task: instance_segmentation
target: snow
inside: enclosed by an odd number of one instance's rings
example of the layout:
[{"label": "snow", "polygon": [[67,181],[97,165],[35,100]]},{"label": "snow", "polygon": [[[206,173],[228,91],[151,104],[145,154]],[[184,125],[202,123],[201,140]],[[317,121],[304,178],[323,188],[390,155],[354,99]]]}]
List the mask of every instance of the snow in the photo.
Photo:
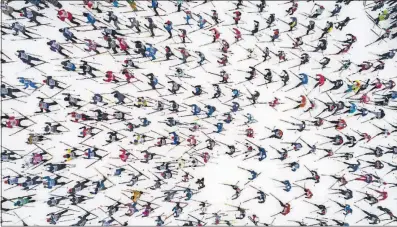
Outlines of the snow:
[{"label": "snow", "polygon": [[[242,202],[256,196],[256,190],[248,186],[252,185],[276,196],[284,202],[291,201],[292,211],[287,216],[277,215],[273,225],[296,225],[291,220],[302,221],[312,225],[318,223],[305,217],[324,218],[315,213],[316,207],[306,203],[303,197],[292,200],[304,193],[301,188],[293,187],[290,193],[283,191],[280,183],[271,179],[295,181],[311,176],[304,165],[322,175],[345,173],[346,180],[352,180],[355,176],[347,172],[346,165],[333,159],[317,160],[325,154],[324,150],[298,159],[301,167],[295,172],[283,167],[283,163],[295,161],[310,149],[306,145],[299,151],[290,151],[287,161],[270,160],[279,156],[272,146],[278,149],[291,147],[276,139],[259,140],[270,135],[270,131],[263,127],[279,128],[284,131],[283,142],[295,142],[299,137],[311,144],[319,144],[328,141],[317,134],[332,136],[338,133],[335,129],[308,127],[311,131],[298,132],[286,130],[292,125],[279,120],[295,121],[291,117],[309,121],[323,109],[323,104],[317,102],[318,108],[310,113],[303,113],[302,109],[281,112],[297,104],[285,97],[296,99],[311,90],[315,82],[310,77],[309,84],[289,92],[276,91],[281,85],[280,81],[266,86],[256,87],[265,82],[260,74],[253,81],[229,86],[240,90],[245,95],[237,101],[242,107],[251,103],[246,99],[249,91],[261,91],[259,102],[270,102],[277,96],[283,104],[274,109],[265,104],[245,107],[233,116],[233,123],[224,125],[224,135],[210,134],[211,138],[227,144],[235,144],[239,151],[245,147],[235,141],[245,143],[246,136],[241,135],[247,126],[239,126],[247,120],[243,115],[250,113],[260,122],[250,125],[255,132],[255,137],[249,140],[267,149],[267,158],[260,162],[257,157],[243,161],[243,157],[232,158],[224,153],[229,149],[219,143],[211,153],[211,160],[202,167],[183,169],[196,177],[188,183],[180,183],[183,173],[180,169],[177,175],[156,191],[145,188],[154,185],[153,167],[164,161],[172,161],[182,156],[189,149],[186,141],[171,151],[172,145],[150,148],[150,152],[163,155],[147,164],[137,161],[129,163],[151,178],[131,187],[119,183],[130,179],[125,173],[120,177],[108,178],[117,185],[92,197],[87,189],[79,193],[93,198],[80,206],[99,216],[86,225],[99,225],[98,221],[108,216],[97,207],[114,204],[107,196],[126,203],[132,201],[120,193],[127,189],[143,190],[142,200],[149,201],[163,195],[163,190],[171,189],[177,185],[197,189],[196,179],[204,177],[206,187],[197,193],[178,219],[193,220],[188,214],[201,218],[209,225],[213,225],[214,219],[206,219],[219,210],[228,215],[221,220],[235,220],[232,225],[253,225],[248,219],[236,220],[234,216],[238,212],[225,212],[234,209],[226,204],[237,206]],[[104,130],[81,145],[83,139],[76,137],[83,125],[69,121],[72,108],[64,108],[66,104],[61,94],[54,96],[60,110],[44,115],[33,115],[38,110],[36,97],[50,97],[60,91],[44,86],[37,91],[23,90],[33,94],[16,100],[2,102],[2,112],[11,115],[16,110],[31,118],[36,124],[14,135],[18,129],[2,129],[2,143],[4,147],[13,150],[23,150],[22,155],[32,151],[37,146],[24,143],[29,133],[43,133],[44,123],[56,120],[70,130],[62,134],[48,136],[51,140],[41,142],[40,147],[52,154],[51,163],[61,163],[67,147],[64,142],[81,149],[96,146],[110,153],[107,157],[88,168],[92,160],[78,159],[71,162],[77,167],[59,173],[71,180],[78,180],[72,172],[96,181],[102,178],[95,169],[105,174],[112,174],[109,164],[123,165],[122,160],[110,158],[118,156],[120,147],[131,149],[135,156],[142,157],[141,152],[158,140],[139,145],[131,145],[134,133],[142,133],[156,137],[155,131],[169,137],[167,131],[174,131],[191,134],[186,128],[170,127],[158,122],[172,116],[184,123],[195,121],[195,117],[178,117],[168,111],[147,114],[153,111],[152,107],[142,108],[117,106],[113,109],[128,112],[134,118],[128,122],[139,124],[139,117],[147,117],[151,122],[151,126],[138,128],[135,132],[122,131],[125,127],[124,123],[89,122],[94,126]],[[36,40],[17,40],[24,36],[15,37],[8,35],[2,37],[2,51],[17,62],[2,65],[2,81],[18,87],[17,77],[25,77],[39,83],[45,79],[42,75],[52,76],[69,86],[65,92],[77,95],[85,102],[91,101],[92,92],[104,94],[107,100],[115,100],[110,94],[116,85],[103,82],[103,78],[79,80],[83,77],[71,72],[64,71],[61,66],[62,56],[50,50],[46,42],[54,39],[64,44],[64,36],[57,30],[68,25],[56,18],[57,12],[51,4],[50,9],[41,10],[48,18],[37,18],[55,27],[41,26],[32,31],[45,38]],[[221,68],[216,62],[221,55],[217,49],[221,44],[202,45],[212,41],[212,34],[206,30],[187,35],[194,42],[185,45],[192,55],[188,60],[196,58],[193,51],[202,51],[211,63],[186,72],[194,77],[190,79],[174,79],[188,89],[180,95],[164,97],[178,103],[197,104],[204,110],[202,102],[216,107],[218,117],[206,119],[212,124],[199,120],[207,134],[217,129],[212,125],[224,120],[222,114],[229,111],[231,107],[220,103],[230,99],[231,91],[225,85],[221,85],[223,95],[219,99],[210,99],[213,93],[212,85],[222,79],[206,72],[218,73],[222,68],[231,74],[230,82],[239,83],[249,74],[237,70],[248,71],[248,67],[257,64],[257,60],[238,61],[247,57],[246,48],[254,48],[258,59],[262,59],[261,52],[255,45],[277,52],[282,47],[289,47],[293,44],[285,32],[280,35],[281,42],[271,43],[260,43],[255,37],[243,35],[244,40],[230,47],[229,65]],[[315,61],[323,58],[322,53],[311,53],[310,63],[291,70],[295,73],[305,73],[312,76],[320,72],[331,80],[339,79],[362,80],[380,78],[384,80],[395,77],[396,65],[393,60],[388,60],[384,70],[378,73],[364,73],[347,76],[359,69],[352,64],[351,70],[340,74],[331,72],[339,68],[341,59],[350,59],[357,64],[376,57],[373,53],[380,54],[396,47],[396,40],[390,40],[364,47],[378,37],[370,29],[382,33],[367,17],[362,1],[354,1],[347,6],[343,5],[337,22],[348,16],[354,19],[341,31],[334,29],[327,38],[329,44],[325,55],[340,51],[333,44],[340,44],[335,40],[345,40],[347,32],[354,34],[358,39],[348,54],[332,56],[329,68],[322,71],[313,69],[321,66]],[[376,205],[387,207],[397,213],[395,188],[383,186],[376,189],[389,191],[389,198],[373,206],[364,201],[353,203],[363,197],[357,191],[370,192],[376,185],[358,181],[349,182],[346,187],[354,191],[354,198],[348,201],[331,194],[330,186],[335,182],[331,177],[321,176],[320,184],[315,184],[312,180],[298,183],[312,190],[314,196],[309,202],[326,205],[329,209],[326,218],[346,221],[352,226],[365,215],[355,205],[372,213],[381,214]],[[28,192],[2,184],[2,196],[9,198],[34,194],[35,203],[14,211],[29,225],[47,225],[46,215],[61,209],[48,207],[46,203],[51,194],[64,195],[75,181],[50,193],[42,185]],[[167,90],[139,92],[150,88],[147,78],[143,74],[152,73],[169,89],[167,74],[174,74],[175,68],[170,66],[180,63],[180,59],[157,63],[139,59],[137,65],[144,69],[133,70],[136,77],[142,81],[120,87],[118,91],[128,94],[131,98],[141,96],[158,99],[159,94],[170,94]],[[96,74],[101,76],[110,69],[121,79],[122,62],[127,56],[112,56],[108,53],[86,58],[90,53],[82,51],[83,45],[65,44],[65,48],[73,52],[72,62],[77,63],[81,59],[93,62],[92,66],[101,69]],[[289,23],[290,19],[285,12],[290,6],[282,1],[268,1],[265,14],[245,13],[258,10],[252,4],[245,2],[249,9],[242,10],[242,27],[253,30],[253,20],[259,20],[262,29],[270,12]],[[131,217],[123,216],[127,209],[123,208],[113,216],[121,223],[128,221],[129,225],[155,225],[155,219],[159,214],[164,218],[172,214],[172,208],[175,204],[156,199],[152,202],[161,206],[147,218],[140,217],[143,210]],[[283,210],[277,200],[269,196],[263,205],[254,200],[240,205],[247,210],[247,216],[258,215],[260,222],[271,223],[273,219],[272,215]],[[232,23],[231,10],[235,6],[231,2],[221,1],[206,4],[193,8],[193,12],[208,12],[215,8],[224,24]],[[156,30],[163,37],[139,38],[137,34],[127,36],[127,41],[133,49],[133,41],[139,40],[154,44],[163,53],[165,44],[175,48],[184,46],[171,43],[180,41],[174,29],[174,39],[163,41],[169,34]],[[2,176],[13,175],[12,169],[25,175],[52,176],[44,167],[21,169],[22,159],[14,163],[2,162]],[[373,135],[379,132],[370,122],[361,123],[370,118],[371,114],[365,118],[345,117],[348,127],[341,132],[352,135],[353,129]],[[338,153],[353,152],[355,156],[368,151],[359,146],[374,147],[381,145],[396,144],[395,133],[386,138],[379,136],[368,143],[361,142],[354,148],[342,147]],[[261,71],[268,67],[278,73],[300,63],[296,56],[291,55],[290,51],[300,55],[298,50],[283,49],[292,60],[279,64],[276,56],[256,68]],[[35,68],[29,68],[13,55],[18,50],[24,50],[50,62]],[[328,17],[334,6],[335,1],[320,1],[327,11],[315,21],[318,27],[323,28],[328,20],[337,21]],[[158,26],[170,19],[175,25],[185,23],[182,12],[160,17],[153,17]],[[74,215],[60,219],[70,220],[57,225],[72,225],[85,213],[67,201],[62,207],[68,207],[80,212],[67,212]],[[121,141],[104,146],[108,130],[104,125],[129,137]],[[87,11],[75,1],[62,1],[64,8],[83,20],[82,13]],[[99,31],[74,32],[79,39],[89,38],[106,45]],[[395,123],[397,119],[394,111],[386,110],[385,120],[373,120],[373,124],[391,129],[386,122]],[[222,39],[226,39],[230,44],[234,42],[233,26],[218,27]],[[22,225],[12,211],[1,213],[5,225]],[[330,199],[353,206],[353,215],[344,216]],[[328,96],[321,91],[332,86],[327,82],[321,90],[315,89],[308,97],[328,101]],[[109,113],[115,112],[110,108],[102,108],[89,104],[75,112],[93,115],[91,110],[100,109]],[[385,169],[375,171],[385,182],[396,182],[395,173],[382,178],[391,168],[385,164]],[[124,20],[136,13],[124,13],[128,8],[103,8],[104,12],[112,10]],[[191,94],[191,85],[201,84],[206,94],[188,99]],[[238,199],[230,200],[234,192],[230,187],[221,184],[237,184],[244,189]],[[244,185],[251,175],[237,166],[254,170],[262,174],[250,184]],[[316,33],[303,38],[303,42],[316,46],[320,31],[316,27]],[[299,2],[298,12],[309,13],[313,6],[313,2]],[[205,216],[198,214],[199,203],[194,201],[205,201],[211,204]],[[168,12],[174,12],[176,8],[173,3],[160,1],[160,7]],[[153,16],[153,11],[149,9],[145,12],[138,12],[138,18],[142,24],[146,24],[145,16]],[[258,38],[262,41],[268,41],[272,31],[266,28]],[[206,137],[203,133],[195,132],[196,137],[201,143],[198,148],[204,147]],[[395,164],[395,156],[388,154],[378,159]],[[171,225],[181,225],[185,223],[170,217],[164,223]],[[307,31],[299,26],[290,36],[297,37]],[[277,20],[276,27],[282,31],[288,30],[289,26]],[[308,20],[299,14],[295,14],[300,24],[308,25]],[[299,83],[298,79],[290,74],[289,88]],[[341,100],[341,89],[332,93],[333,100]],[[197,65],[196,61],[178,67],[187,70]],[[23,0],[9,3],[18,9],[24,6]],[[319,147],[337,150],[336,146],[327,144]],[[189,31],[197,28],[194,21],[192,27],[181,26]],[[184,202],[184,192],[178,192],[177,196]],[[370,110],[378,110],[374,105],[364,105]],[[374,156],[362,156],[364,160],[372,161]],[[123,25],[120,33],[131,33]],[[137,4],[146,9],[147,3],[142,1]],[[3,14],[3,23],[12,23]],[[26,25],[34,25],[25,20],[17,20]],[[180,116],[187,115],[191,108],[187,108]],[[203,14],[204,18],[213,23],[208,15]],[[12,204],[2,203],[3,207],[9,208]],[[380,26],[386,27],[388,22],[381,22]],[[304,46],[304,50],[312,50],[310,46]],[[157,52],[157,58],[161,60],[162,54]],[[355,164],[355,158],[346,162]],[[373,167],[365,170],[373,173]],[[148,32],[140,36],[147,37]],[[335,121],[339,117],[330,117]],[[364,221],[358,224],[368,224]],[[189,3],[191,7],[196,3]]]}]

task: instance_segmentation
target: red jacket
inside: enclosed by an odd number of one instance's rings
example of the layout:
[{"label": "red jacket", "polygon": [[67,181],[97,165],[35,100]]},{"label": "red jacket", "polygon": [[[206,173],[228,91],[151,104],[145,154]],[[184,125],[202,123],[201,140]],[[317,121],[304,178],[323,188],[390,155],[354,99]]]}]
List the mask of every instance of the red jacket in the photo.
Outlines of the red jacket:
[{"label": "red jacket", "polygon": [[319,77],[318,80],[320,86],[324,85],[326,79],[325,78],[322,74],[318,74],[315,76]]},{"label": "red jacket", "polygon": [[66,17],[68,20],[72,20],[73,18],[72,14],[71,13],[66,11],[63,9],[58,11],[58,15],[57,15],[60,20],[65,21]]},{"label": "red jacket", "polygon": [[289,203],[285,204],[283,211],[280,213],[285,216],[286,215],[290,213],[291,207]]},{"label": "red jacket", "polygon": [[120,49],[124,51],[128,49],[129,47],[125,40],[122,38],[117,38],[117,39],[119,42]]},{"label": "red jacket", "polygon": [[121,160],[121,161],[126,162],[128,158],[128,154],[126,154],[126,150],[122,149],[121,150],[120,149],[121,153],[119,156]]},{"label": "red jacket", "polygon": [[19,121],[17,118],[16,120],[14,116],[13,116],[9,117],[9,118],[6,123],[6,127],[9,128],[13,128],[15,126],[19,126]]},{"label": "red jacket", "polygon": [[235,30],[235,36],[236,34],[235,38],[238,39],[242,38],[241,32],[236,28],[233,28],[234,32]]},{"label": "red jacket", "polygon": [[218,29],[213,28],[209,30],[214,32],[214,35],[217,40],[220,36],[220,33],[216,30]]}]

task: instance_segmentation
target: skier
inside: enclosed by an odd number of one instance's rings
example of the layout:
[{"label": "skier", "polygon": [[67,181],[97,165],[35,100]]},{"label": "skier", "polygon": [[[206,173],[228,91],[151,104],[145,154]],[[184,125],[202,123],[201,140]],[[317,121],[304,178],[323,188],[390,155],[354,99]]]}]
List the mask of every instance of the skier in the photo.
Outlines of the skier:
[{"label": "skier", "polygon": [[65,21],[65,19],[68,19],[69,21],[77,26],[80,26],[80,23],[77,22],[71,13],[63,9],[59,10],[58,9],[57,16],[61,21]]}]

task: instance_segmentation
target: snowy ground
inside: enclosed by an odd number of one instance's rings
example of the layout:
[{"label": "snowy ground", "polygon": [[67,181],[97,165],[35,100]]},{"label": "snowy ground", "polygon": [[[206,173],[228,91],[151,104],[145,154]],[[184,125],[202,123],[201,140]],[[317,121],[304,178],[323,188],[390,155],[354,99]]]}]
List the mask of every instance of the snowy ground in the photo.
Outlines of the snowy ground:
[{"label": "snowy ground", "polygon": [[[348,201],[331,194],[330,186],[336,181],[330,177],[322,176],[319,184],[306,180],[305,187],[310,188],[314,195],[310,202],[328,206],[328,214],[324,216],[317,215],[314,206],[306,203],[304,198],[294,199],[304,193],[300,187],[293,187],[290,192],[283,191],[282,184],[271,179],[295,181],[311,176],[304,165],[322,175],[344,174],[348,181],[356,177],[346,171],[346,165],[333,159],[316,160],[325,155],[324,150],[298,159],[297,157],[310,149],[304,144],[302,150],[289,152],[288,163],[299,160],[301,168],[295,172],[282,166],[278,153],[269,146],[279,149],[291,146],[280,142],[294,142],[300,137],[311,144],[319,144],[328,141],[316,134],[332,136],[339,133],[334,128],[322,129],[332,124],[327,123],[322,128],[308,127],[308,131],[301,132],[288,131],[291,125],[280,120],[294,121],[291,117],[311,121],[325,106],[317,101],[318,108],[309,114],[301,109],[281,112],[297,104],[285,97],[296,99],[311,90],[316,82],[310,78],[306,89],[302,87],[289,92],[275,91],[282,85],[280,81],[266,86],[256,86],[265,82],[261,74],[251,82],[237,84],[249,74],[237,70],[248,71],[248,67],[257,64],[258,60],[238,61],[247,57],[246,48],[253,48],[259,60],[263,59],[257,45],[263,49],[267,46],[274,52],[293,44],[285,32],[280,35],[281,42],[271,43],[260,43],[269,40],[270,28],[258,34],[259,42],[254,36],[243,35],[244,40],[230,47],[229,65],[221,68],[216,62],[221,55],[219,43],[199,47],[212,41],[210,30],[204,30],[187,35],[193,42],[185,45],[194,57],[193,51],[198,50],[204,53],[210,63],[186,72],[195,78],[177,80],[188,90],[177,96],[168,96],[164,98],[189,105],[197,104],[204,110],[203,103],[217,107],[217,117],[199,121],[196,117],[177,117],[189,114],[190,109],[177,115],[164,111],[149,115],[153,107],[140,108],[118,105],[113,108],[101,108],[89,103],[77,112],[93,115],[92,111],[99,108],[109,113],[118,110],[128,112],[134,118],[128,122],[140,124],[138,117],[146,117],[152,122],[149,126],[136,129],[135,133],[144,133],[152,137],[158,137],[153,131],[168,136],[167,130],[187,135],[194,134],[185,128],[169,127],[159,122],[170,116],[188,123],[196,121],[204,126],[203,132],[209,133],[216,129],[213,125],[223,120],[230,107],[220,103],[231,99],[231,90],[221,84],[223,94],[219,99],[211,99],[213,92],[212,84],[219,82],[221,78],[205,72],[219,73],[222,68],[231,74],[229,87],[238,88],[245,95],[238,100],[243,109],[232,115],[234,119],[232,123],[224,125],[225,130],[222,135],[214,133],[209,136],[215,140],[228,144],[235,144],[238,150],[243,150],[246,136],[242,135],[247,127],[242,125],[246,120],[243,114],[251,113],[259,122],[249,126],[255,131],[255,138],[249,139],[267,150],[267,159],[260,162],[257,157],[243,161],[243,155],[233,158],[225,154],[229,149],[220,143],[210,152],[211,160],[202,167],[182,169],[195,177],[189,182],[180,182],[184,173],[176,168],[177,174],[158,190],[145,189],[154,184],[153,168],[161,162],[174,161],[181,157],[190,160],[185,152],[190,148],[185,140],[178,148],[171,145],[148,150],[162,156],[146,164],[139,161],[129,163],[152,179],[138,182],[133,188],[117,183],[128,181],[130,177],[125,173],[120,177],[109,177],[116,186],[92,196],[87,188],[78,194],[94,197],[80,206],[98,216],[86,225],[98,225],[98,221],[108,216],[98,208],[114,204],[107,196],[126,203],[132,201],[120,193],[127,189],[144,191],[141,200],[150,201],[160,207],[152,212],[149,218],[141,218],[142,209],[132,217],[123,216],[127,209],[123,208],[112,216],[121,223],[128,221],[129,225],[155,225],[156,216],[162,215],[163,220],[170,216],[175,203],[168,203],[156,198],[163,195],[163,191],[179,186],[197,189],[196,179],[204,177],[206,187],[196,192],[179,218],[169,217],[164,223],[171,225],[182,225],[184,220],[193,220],[188,214],[201,219],[209,225],[214,225],[214,218],[206,219],[219,210],[226,215],[221,220],[231,220],[233,225],[254,225],[249,219],[235,220],[236,212],[227,212],[236,209],[225,204],[246,208],[249,216],[256,214],[262,222],[278,225],[297,225],[289,220],[304,221],[309,224],[319,223],[305,217],[335,219],[347,222],[351,225],[367,224],[366,220],[357,224],[365,215],[354,204],[372,213],[381,214],[376,206],[380,205],[396,211],[396,189],[358,181],[349,182],[346,187],[354,191],[354,198]],[[134,133],[125,131],[125,122],[113,124],[93,121],[88,123],[104,130],[94,137],[85,141],[85,145],[80,144],[83,139],[77,137],[81,124],[71,122],[69,114],[73,108],[64,108],[66,104],[61,94],[53,97],[60,104],[53,109],[61,109],[45,115],[33,115],[38,110],[36,97],[50,97],[60,91],[44,86],[31,95],[16,100],[2,102],[2,113],[19,116],[16,110],[31,118],[36,124],[14,135],[18,128],[2,130],[2,145],[23,155],[37,147],[25,143],[30,133],[42,133],[45,122],[57,121],[70,130],[62,134],[46,136],[51,139],[38,145],[52,155],[51,163],[61,163],[67,147],[63,142],[81,149],[95,146],[106,150],[110,155],[86,169],[94,160],[77,159],[70,162],[77,167],[58,173],[72,180],[79,180],[72,172],[96,181],[101,178],[96,169],[105,174],[111,174],[108,164],[125,165],[118,157],[120,146],[129,149],[135,156],[142,158],[141,152],[154,144],[153,140],[140,145],[131,145]],[[85,103],[91,100],[92,92],[100,93],[113,103],[115,99],[109,94],[117,85],[103,82],[102,78],[81,80],[77,73],[63,71],[60,64],[61,56],[51,51],[46,44],[49,39],[63,42],[64,38],[58,29],[67,25],[56,17],[57,11],[52,7],[41,11],[49,18],[38,18],[44,22],[49,22],[55,27],[41,26],[34,29],[45,39],[18,41],[23,37],[2,36],[2,51],[17,62],[2,65],[2,81],[19,87],[17,77],[26,77],[40,83],[44,79],[43,72],[68,85],[66,92],[78,95]],[[343,6],[337,22],[348,16],[354,19],[341,31],[334,29],[327,38],[329,43],[324,55],[336,53],[339,49],[334,44],[341,45],[335,40],[344,40],[348,32],[359,38],[347,55],[331,56],[330,68],[319,70],[320,65],[315,61],[324,58],[322,53],[311,53],[311,63],[291,70],[295,73],[305,73],[312,76],[320,72],[331,80],[343,79],[360,69],[354,65],[343,74],[331,73],[339,68],[341,59],[351,59],[356,65],[363,61],[376,59],[373,53],[380,54],[396,47],[396,40],[391,40],[364,47],[378,37],[370,29],[382,33],[368,18],[361,0]],[[168,88],[166,74],[174,74],[175,68],[170,66],[180,63],[180,60],[156,63],[139,58],[137,65],[144,69],[133,70],[136,77],[142,81],[116,88],[120,92],[134,97],[143,96],[159,101],[159,92],[163,95],[170,93],[166,90],[139,92],[150,88],[147,78],[143,74],[152,73]],[[46,202],[50,196],[49,190],[40,185],[35,190],[25,191],[2,184],[2,197],[11,198],[33,194],[36,202],[14,211],[30,225],[48,225],[45,215],[62,209],[48,207]],[[289,23],[290,19],[284,12],[291,6],[280,1],[269,1],[265,14],[247,13],[257,11],[255,6],[247,2],[243,12],[241,27],[252,30],[254,20],[260,21],[260,28],[266,25],[265,21],[270,12]],[[391,129],[387,122],[397,122],[396,113],[386,109],[386,119],[362,123],[374,115],[363,118],[343,116],[349,126],[341,132],[351,135],[357,130],[373,135],[379,132],[371,123]],[[127,56],[113,56],[108,53],[84,59],[102,71],[96,74],[102,76],[109,69],[121,78],[122,62]],[[208,12],[215,7],[223,24],[233,23],[230,10],[236,6],[229,1],[209,3],[193,8],[197,3],[189,3],[193,12]],[[163,37],[146,38],[149,33],[127,35],[127,40],[132,48],[135,40],[153,43],[163,53],[165,45],[176,48],[184,45],[171,43],[180,41],[175,32],[173,39],[158,43],[166,38],[166,32],[156,31]],[[25,175],[51,176],[43,167],[22,169],[23,159],[14,163],[2,163],[2,176],[15,175],[10,169]],[[278,65],[277,56],[258,66],[257,70],[263,72],[266,67],[278,72],[300,63],[299,59],[290,53],[302,54],[299,50],[283,49],[292,60]],[[284,202],[291,202],[292,212],[286,216],[270,217],[282,210],[277,200],[269,196],[264,204],[260,204],[255,200],[243,202],[256,196],[256,190],[248,185],[261,189],[266,193],[275,195]],[[359,146],[375,147],[379,145],[396,144],[395,133],[386,138],[379,136],[368,143],[361,142],[353,149],[342,147],[337,153],[354,152],[355,157],[368,151]],[[350,80],[362,80],[380,78],[384,80],[395,77],[396,63],[388,59],[385,69],[379,73],[366,73],[351,75]],[[30,69],[12,54],[18,50],[25,50],[51,63]],[[368,188],[386,189],[390,198],[371,207],[366,201],[355,202],[364,196],[357,191],[375,193]],[[251,92],[258,90],[261,94],[258,102],[268,102],[277,97],[284,103],[275,110],[266,104],[242,107],[249,104],[247,88]],[[77,211],[69,211],[70,216],[62,218],[58,225],[73,225],[84,212],[67,201],[63,206]],[[77,64],[79,60],[93,53],[82,52],[83,45],[64,44],[65,48],[73,52],[72,61]],[[158,25],[169,19],[175,24],[185,23],[182,12],[153,18]],[[332,1],[320,1],[327,11],[315,22],[321,29],[329,19],[329,13],[336,3]],[[104,146],[108,131],[107,127],[129,137],[121,141]],[[79,16],[86,10],[76,1],[62,1],[64,9]],[[74,34],[80,39],[89,38],[106,45],[99,31],[80,32]],[[284,129],[283,141],[273,139],[259,140],[271,134],[265,127]],[[13,211],[1,213],[5,225],[22,225]],[[329,199],[351,204],[354,214],[345,217],[338,206]],[[218,27],[222,38],[233,44],[234,36],[230,26]],[[396,182],[395,173],[384,176],[391,168],[385,164],[385,169],[375,171],[385,182]],[[332,86],[327,83],[320,89],[315,89],[308,97],[328,101],[327,95],[321,91]],[[201,84],[207,94],[185,100],[191,93],[191,85]],[[222,184],[237,184],[244,190],[238,200],[230,200],[235,190]],[[316,27],[316,33],[303,38],[304,42],[315,46],[321,33]],[[199,215],[197,200],[211,203],[206,215]],[[136,13],[125,13],[129,8],[111,8],[118,15],[125,20]],[[299,2],[298,12],[310,13],[313,2]],[[252,169],[262,175],[245,186],[251,174],[237,167]],[[177,9],[172,2],[160,2],[161,8],[168,12],[173,12]],[[50,193],[64,196],[75,181]],[[206,136],[200,132],[194,132],[200,142],[196,149],[205,147]],[[146,24],[144,17],[153,15],[153,11],[149,9],[137,15],[142,24]],[[305,27],[300,26],[290,36],[296,37],[306,33]],[[395,157],[388,153],[378,160],[395,163]],[[288,25],[276,20],[276,27],[282,31],[289,30]],[[341,89],[331,94],[333,100],[342,100]],[[300,14],[296,14],[299,23],[308,25],[307,19]],[[197,65],[196,60],[188,64],[179,66],[187,70]],[[174,200],[184,202],[184,193],[180,190]],[[288,89],[300,82],[291,74],[291,78]],[[9,3],[16,9],[23,7],[24,2]],[[12,208],[12,203],[6,201],[1,207]],[[13,22],[3,15],[2,22],[8,24]],[[337,149],[334,145],[326,144],[319,147]],[[184,26],[188,31],[197,29],[195,23],[192,27]],[[374,156],[362,156],[364,160],[372,161]],[[137,4],[146,9],[148,4],[142,1]],[[120,33],[131,33],[123,25]],[[378,110],[372,105],[365,105],[369,110]],[[367,172],[374,173],[374,168],[366,168]],[[213,23],[209,16],[202,14],[207,20]],[[308,46],[303,46],[303,50],[313,50]],[[162,58],[162,53],[157,53],[157,58]],[[386,28],[388,22],[379,25]],[[34,90],[25,90],[29,95]],[[30,25],[25,19],[21,23]],[[353,157],[350,163],[356,163]]]}]

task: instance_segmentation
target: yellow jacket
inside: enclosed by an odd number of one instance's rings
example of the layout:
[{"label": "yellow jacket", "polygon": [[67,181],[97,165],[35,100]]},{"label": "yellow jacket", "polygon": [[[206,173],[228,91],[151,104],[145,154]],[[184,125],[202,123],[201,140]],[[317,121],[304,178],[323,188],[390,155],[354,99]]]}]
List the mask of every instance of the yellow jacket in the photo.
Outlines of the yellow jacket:
[{"label": "yellow jacket", "polygon": [[357,81],[354,81],[354,83],[352,87],[352,89],[355,93],[356,92],[360,89],[360,85],[361,85],[359,81],[355,80]]},{"label": "yellow jacket", "polygon": [[66,159],[66,161],[71,161],[73,158],[74,157],[70,154],[72,153],[70,148],[66,150],[66,154],[69,154],[70,155],[69,158]]},{"label": "yellow jacket", "polygon": [[133,191],[132,200],[133,202],[137,202],[141,196],[142,193],[140,191],[134,190]]}]

